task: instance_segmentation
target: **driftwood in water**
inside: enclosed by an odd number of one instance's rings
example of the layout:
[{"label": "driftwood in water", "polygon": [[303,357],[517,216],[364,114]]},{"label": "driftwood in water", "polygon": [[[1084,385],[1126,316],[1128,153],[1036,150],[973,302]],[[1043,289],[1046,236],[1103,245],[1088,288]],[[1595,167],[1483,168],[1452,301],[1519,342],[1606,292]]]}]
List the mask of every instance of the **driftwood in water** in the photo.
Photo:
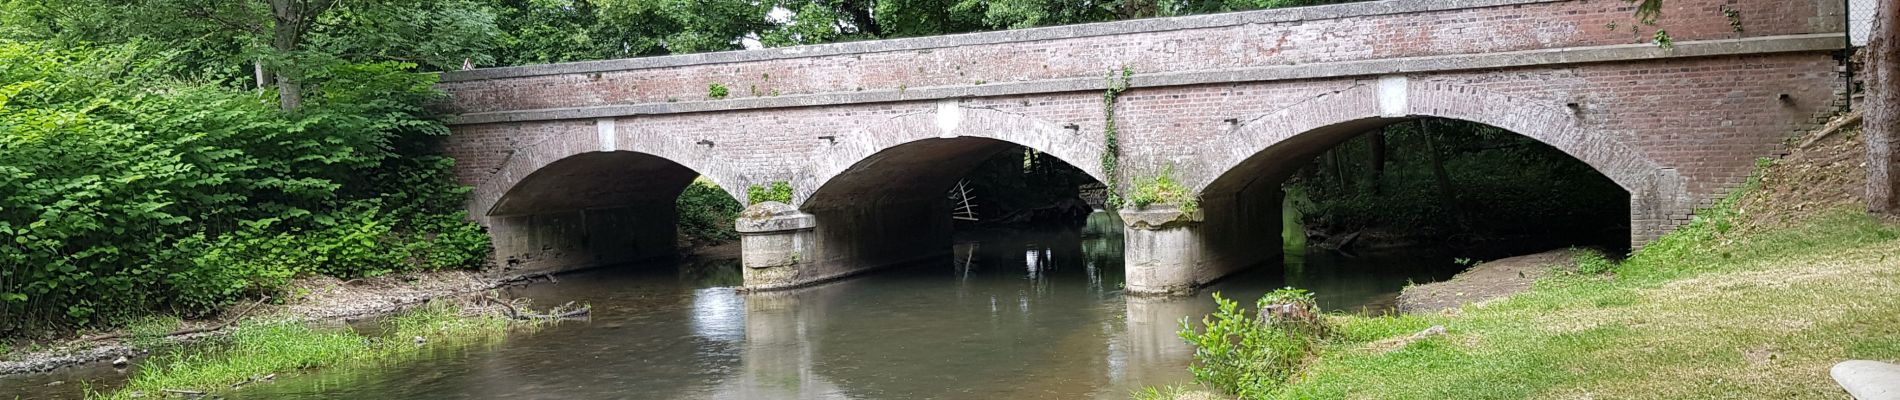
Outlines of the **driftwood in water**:
[{"label": "driftwood in water", "polygon": [[591,310],[591,306],[584,306],[577,308],[572,308],[574,302],[569,302],[553,309],[549,313],[543,314],[529,312],[524,314],[514,306],[511,301],[504,301],[491,296],[484,298],[493,303],[502,305],[509,318],[515,320],[535,320],[558,319],[575,318],[588,315]]}]

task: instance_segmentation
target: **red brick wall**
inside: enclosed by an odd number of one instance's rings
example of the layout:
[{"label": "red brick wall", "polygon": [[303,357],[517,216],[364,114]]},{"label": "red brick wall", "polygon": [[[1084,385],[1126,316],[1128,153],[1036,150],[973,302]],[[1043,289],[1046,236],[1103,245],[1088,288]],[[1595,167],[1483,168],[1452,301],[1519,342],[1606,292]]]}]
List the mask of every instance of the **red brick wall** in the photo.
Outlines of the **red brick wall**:
[{"label": "red brick wall", "polygon": [[[547,76],[446,82],[457,110],[472,112],[704,100],[708,82],[726,83],[734,97],[751,97],[751,84],[782,95],[1068,78],[1099,79],[1108,69],[1129,64],[1137,82],[1153,74],[1292,64],[1620,44],[1631,43],[1628,3],[1618,0],[1572,0],[1414,14],[1363,16],[1041,41]],[[1569,64],[1410,74],[1410,115],[1452,117],[1535,131],[1524,132],[1589,161],[1641,197],[1632,218],[1639,241],[1657,236],[1686,219],[1692,206],[1706,204],[1742,182],[1756,158],[1776,155],[1787,136],[1811,127],[1837,106],[1840,75],[1829,53],[1809,52]],[[987,137],[1025,144],[1098,174],[1104,116],[1101,91],[1060,91],[1038,94],[613,117],[615,149],[659,155],[705,175],[742,197],[745,185],[793,181],[800,202],[869,154],[908,142],[940,137]],[[1135,88],[1121,96],[1118,111],[1124,177],[1144,176],[1171,165],[1193,187],[1207,187],[1223,177],[1243,177],[1280,160],[1261,160],[1262,150],[1322,128],[1316,124],[1378,118],[1377,76]],[[477,215],[538,168],[568,155],[602,149],[595,119],[457,125],[447,146],[463,182],[478,187],[473,208]],[[1822,1],[1740,1],[1744,30],[1736,33],[1718,7],[1728,1],[1671,0],[1661,23],[1678,42],[1819,32],[1840,27]],[[941,118],[945,101],[961,112],[954,124]]]}]

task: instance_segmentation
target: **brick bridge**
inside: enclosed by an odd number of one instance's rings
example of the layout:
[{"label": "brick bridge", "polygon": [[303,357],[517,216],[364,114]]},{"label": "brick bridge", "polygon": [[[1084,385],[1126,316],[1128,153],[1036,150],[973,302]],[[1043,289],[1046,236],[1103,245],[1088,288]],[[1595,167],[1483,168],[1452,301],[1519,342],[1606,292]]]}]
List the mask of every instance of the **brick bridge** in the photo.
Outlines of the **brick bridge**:
[{"label": "brick bridge", "polygon": [[[1053,155],[1104,181],[1105,91],[1122,67],[1132,71],[1132,86],[1113,104],[1120,149],[1120,185],[1169,169],[1201,198],[1200,212],[1184,214],[1168,207],[1120,211],[1126,222],[1126,288],[1132,293],[1178,293],[1278,255],[1279,183],[1326,148],[1381,126],[1423,117],[1455,118],[1499,127],[1545,142],[1589,164],[1630,193],[1632,243],[1640,245],[1687,221],[1692,211],[1742,183],[1757,158],[1776,155],[1791,135],[1809,128],[1841,107],[1844,7],[1839,0],[1670,0],[1658,24],[1674,38],[1669,49],[1647,43],[1654,26],[1633,33],[1630,4],[1619,0],[1390,0],[1373,2],[892,40],[464,71],[445,73],[440,87],[451,93],[452,130],[445,149],[457,159],[460,181],[476,187],[468,209],[494,235],[498,260],[524,273],[563,270],[671,255],[675,250],[675,198],[696,176],[704,176],[744,203],[747,187],[785,180],[795,189],[791,204],[755,204],[741,221],[747,287],[758,289],[798,286],[948,252],[951,223],[945,191],[978,162],[1013,143]],[[727,88],[729,96],[711,98],[714,84]]]}]

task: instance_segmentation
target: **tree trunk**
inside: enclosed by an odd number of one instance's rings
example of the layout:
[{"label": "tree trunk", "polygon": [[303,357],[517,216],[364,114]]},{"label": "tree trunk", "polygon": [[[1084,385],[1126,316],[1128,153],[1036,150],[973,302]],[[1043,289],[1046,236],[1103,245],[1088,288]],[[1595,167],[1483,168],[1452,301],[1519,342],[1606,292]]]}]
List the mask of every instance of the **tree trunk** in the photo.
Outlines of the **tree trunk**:
[{"label": "tree trunk", "polygon": [[1873,23],[1869,46],[1862,50],[1868,52],[1863,65],[1866,88],[1866,100],[1863,127],[1868,156],[1867,187],[1868,210],[1878,213],[1900,214],[1900,170],[1900,136],[1900,109],[1900,67],[1900,44],[1894,41],[1900,39],[1900,12],[1892,1],[1881,1]]},{"label": "tree trunk", "polygon": [[1385,171],[1386,156],[1385,129],[1383,127],[1368,133],[1368,139],[1370,154],[1370,166],[1371,168],[1370,181],[1372,193],[1376,195],[1382,193],[1382,177]]},{"label": "tree trunk", "polygon": [[280,66],[276,70],[276,82],[280,98],[280,107],[285,110],[295,110],[301,107],[301,83],[294,79],[295,71],[288,71],[282,66],[292,63],[282,58],[291,57],[299,47],[305,21],[308,16],[299,0],[269,0],[275,24],[272,29],[273,35],[272,48],[276,50],[280,58],[277,62]]},{"label": "tree trunk", "polygon": [[267,68],[265,66],[262,60],[254,60],[253,67],[255,82],[255,87],[260,90],[270,86],[273,79]]},{"label": "tree trunk", "polygon": [[1462,225],[1463,220],[1461,210],[1456,200],[1455,188],[1444,165],[1443,158],[1439,151],[1434,135],[1430,129],[1430,124],[1425,120],[1418,120],[1418,126],[1425,143],[1429,161],[1439,194],[1440,202],[1453,217]]}]

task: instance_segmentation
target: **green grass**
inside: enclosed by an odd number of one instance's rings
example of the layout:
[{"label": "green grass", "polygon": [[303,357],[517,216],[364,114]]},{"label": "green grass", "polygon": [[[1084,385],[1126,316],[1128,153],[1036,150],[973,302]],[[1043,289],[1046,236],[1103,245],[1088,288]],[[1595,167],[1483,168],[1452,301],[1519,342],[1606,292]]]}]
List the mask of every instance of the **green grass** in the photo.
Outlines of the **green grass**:
[{"label": "green grass", "polygon": [[[1281,398],[1482,399],[1529,398],[1802,398],[1838,396],[1839,390],[1826,374],[1830,364],[1853,357],[1900,361],[1900,302],[1900,229],[1853,210],[1840,210],[1787,229],[1730,236],[1715,232],[1716,221],[1698,222],[1656,243],[1667,247],[1655,252],[1646,250],[1613,267],[1614,274],[1564,274],[1540,280],[1531,291],[1493,303],[1440,314],[1389,317],[1329,316],[1338,333],[1320,350],[1320,356],[1276,395]],[[1421,330],[1431,325],[1445,325],[1450,333],[1392,349],[1374,344]]]},{"label": "green grass", "polygon": [[[316,329],[299,322],[279,321],[257,321],[240,324],[227,340],[154,356],[141,364],[142,369],[121,390],[108,394],[93,394],[94,398],[119,399],[154,396],[164,389],[198,390],[213,393],[228,389],[233,385],[270,374],[285,374],[317,368],[348,367],[357,363],[369,363],[399,359],[419,352],[423,346],[445,346],[467,345],[501,337],[509,330],[509,322],[500,318],[457,316],[454,308],[430,306],[386,318],[382,323],[387,339],[366,337],[346,330]],[[426,338],[427,344],[417,346],[412,337]]]}]

